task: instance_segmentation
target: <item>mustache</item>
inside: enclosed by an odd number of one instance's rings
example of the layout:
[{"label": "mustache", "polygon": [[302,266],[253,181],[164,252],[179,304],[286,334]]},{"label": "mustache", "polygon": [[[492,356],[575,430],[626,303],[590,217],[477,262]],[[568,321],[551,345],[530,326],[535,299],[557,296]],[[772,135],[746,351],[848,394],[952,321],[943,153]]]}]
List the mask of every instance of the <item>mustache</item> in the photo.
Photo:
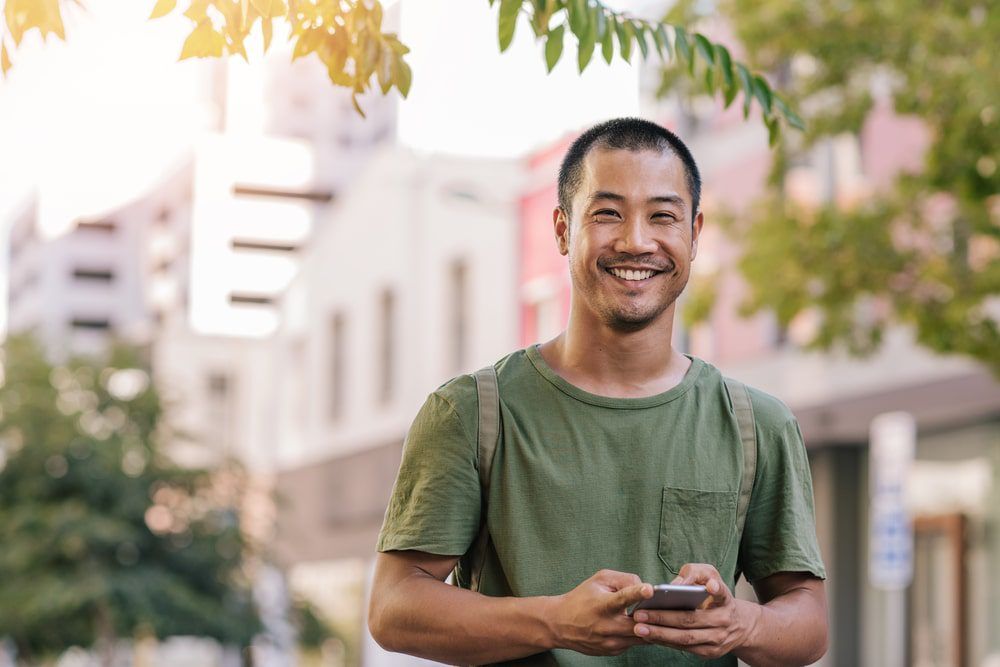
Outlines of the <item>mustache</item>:
[{"label": "mustache", "polygon": [[671,260],[661,261],[651,257],[637,256],[626,254],[617,255],[599,258],[597,262],[598,266],[604,269],[612,268],[621,265],[625,265],[642,270],[645,269],[661,272],[669,271],[673,270],[675,266]]}]

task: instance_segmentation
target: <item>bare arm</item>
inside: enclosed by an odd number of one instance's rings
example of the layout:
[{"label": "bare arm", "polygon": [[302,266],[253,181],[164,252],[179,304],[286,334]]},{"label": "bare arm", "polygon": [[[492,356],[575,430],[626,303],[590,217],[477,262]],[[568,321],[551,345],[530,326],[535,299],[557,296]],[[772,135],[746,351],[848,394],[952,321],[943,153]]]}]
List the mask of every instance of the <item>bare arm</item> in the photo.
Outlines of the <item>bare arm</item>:
[{"label": "bare arm", "polygon": [[643,641],[633,633],[634,622],[622,612],[627,605],[653,595],[651,586],[641,583],[638,576],[602,570],[567,594],[550,597],[490,597],[443,583],[459,559],[454,556],[439,556],[413,551],[378,553],[369,614],[369,628],[376,641],[385,649],[452,664],[486,664],[516,659],[558,647],[568,648],[592,655],[615,655]]},{"label": "bare arm", "polygon": [[758,614],[754,630],[743,647],[735,651],[736,655],[745,662],[756,667],[766,667],[772,665],[809,664],[815,662],[826,653],[828,645],[828,624],[826,598],[824,581],[809,574],[784,572],[775,574],[755,582],[754,588],[762,604],[756,605]]},{"label": "bare arm", "polygon": [[734,598],[714,567],[706,564],[687,564],[673,583],[704,584],[711,595],[704,608],[693,611],[645,611],[636,613],[636,634],[651,642],[687,651],[705,658],[715,658],[731,653],[755,667],[806,665],[816,661],[827,651],[827,621],[824,581],[806,573],[783,572],[759,580],[754,586],[761,604]]}]

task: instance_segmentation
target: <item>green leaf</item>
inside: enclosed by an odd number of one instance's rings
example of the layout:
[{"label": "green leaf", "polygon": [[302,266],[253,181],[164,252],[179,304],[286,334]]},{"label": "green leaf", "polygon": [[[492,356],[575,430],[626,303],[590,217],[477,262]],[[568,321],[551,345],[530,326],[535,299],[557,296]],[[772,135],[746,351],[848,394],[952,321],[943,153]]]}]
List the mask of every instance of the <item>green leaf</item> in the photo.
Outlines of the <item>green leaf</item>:
[{"label": "green leaf", "polygon": [[770,116],[772,112],[772,94],[769,86],[766,81],[759,75],[753,76],[753,90],[754,94],[760,102],[765,112],[765,115]]},{"label": "green leaf", "polygon": [[734,76],[731,56],[729,50],[724,46],[720,44],[715,44],[714,49],[716,56],[715,62],[719,67],[723,77],[723,82],[727,90],[734,85]]},{"label": "green leaf", "polygon": [[707,93],[711,95],[714,94],[716,86],[716,69],[710,64],[706,63],[704,75],[704,81]]},{"label": "green leaf", "polygon": [[779,110],[791,126],[801,131],[805,131],[805,124],[801,117],[789,108],[782,98],[776,95],[773,95],[773,101],[778,110]]},{"label": "green leaf", "polygon": [[675,46],[677,55],[686,62],[693,64],[693,54],[686,33],[680,26],[675,27]]},{"label": "green leaf", "polygon": [[715,57],[714,50],[710,41],[705,36],[700,33],[696,33],[694,36],[695,44],[698,52],[699,52],[708,64],[715,64]]},{"label": "green leaf", "polygon": [[635,34],[629,21],[622,19],[615,24],[620,46],[620,52],[623,59],[629,62],[631,54],[632,39]]},{"label": "green leaf", "polygon": [[176,0],[157,0],[149,17],[150,20],[162,17],[170,13],[176,7]]},{"label": "green leaf", "polygon": [[593,6],[591,9],[591,22],[595,27],[594,33],[597,41],[601,41],[603,40],[608,29],[607,22],[607,18],[602,6]]},{"label": "green leaf", "polygon": [[754,96],[752,80],[748,71],[744,65],[736,63],[736,71],[742,87],[744,96],[743,105],[743,111],[744,119],[748,118],[750,110],[751,102]]},{"label": "green leaf", "polygon": [[567,8],[570,28],[573,34],[582,39],[586,32],[590,21],[587,0],[569,0]]},{"label": "green leaf", "polygon": [[765,119],[765,123],[768,130],[768,140],[769,146],[773,148],[778,142],[780,138],[780,123],[776,115]]},{"label": "green leaf", "polygon": [[638,45],[644,61],[648,58],[648,45],[645,38],[645,31],[646,29],[644,24],[635,20],[628,25],[632,26],[635,36],[636,42]]},{"label": "green leaf", "polygon": [[595,49],[597,38],[598,22],[596,14],[600,13],[595,11],[592,14],[588,29],[585,34],[584,38],[580,40],[578,51],[578,68],[581,73],[585,70],[591,59]]},{"label": "green leaf", "polygon": [[669,53],[670,45],[663,24],[658,24],[651,31],[656,47],[661,59],[665,61]]},{"label": "green leaf", "polygon": [[606,62],[610,64],[614,54],[614,35],[616,31],[616,21],[614,16],[610,17],[611,25],[607,26],[607,29],[601,41],[602,43],[602,55]]},{"label": "green leaf", "polygon": [[551,72],[561,56],[563,49],[565,26],[561,25],[550,31],[547,38],[545,48],[545,57],[548,72]]},{"label": "green leaf", "polygon": [[393,59],[393,64],[392,68],[394,80],[397,88],[405,99],[409,92],[412,80],[412,72],[410,67],[403,59],[401,55],[396,54]]},{"label": "green leaf", "polygon": [[398,39],[394,33],[388,33],[383,36],[386,42],[393,50],[395,52],[400,55],[405,55],[410,52],[410,49]]},{"label": "green leaf", "polygon": [[501,0],[499,14],[498,34],[500,51],[505,51],[511,44],[515,31],[517,18],[522,4],[522,0]]},{"label": "green leaf", "polygon": [[717,65],[722,74],[724,95],[724,105],[726,109],[732,104],[739,90],[733,70],[731,55],[726,47],[716,43]]}]

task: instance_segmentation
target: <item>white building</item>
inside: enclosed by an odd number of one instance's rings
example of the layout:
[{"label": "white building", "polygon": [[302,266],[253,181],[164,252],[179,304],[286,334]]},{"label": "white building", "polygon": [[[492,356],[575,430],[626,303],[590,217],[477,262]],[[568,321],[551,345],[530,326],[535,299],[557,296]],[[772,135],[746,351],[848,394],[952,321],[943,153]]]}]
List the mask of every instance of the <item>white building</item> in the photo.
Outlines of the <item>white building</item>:
[{"label": "white building", "polygon": [[455,375],[492,363],[516,346],[516,210],[521,168],[518,162],[417,156],[401,149],[383,149],[319,226],[302,259],[301,270],[281,301],[281,327],[275,339],[273,468],[278,471],[279,534],[275,545],[283,563],[292,565],[291,584],[319,596],[318,602],[352,617],[361,626],[363,577],[374,556],[375,540],[399,462],[405,430],[428,393]]},{"label": "white building", "polygon": [[72,222],[65,233],[49,238],[39,223],[40,197],[55,196],[40,192],[12,223],[9,243],[8,330],[13,333],[34,331],[52,356],[61,359],[72,353],[98,354],[113,337],[140,343],[148,342],[154,324],[166,309],[183,303],[185,292],[185,258],[178,242],[164,243],[161,237],[182,238],[186,230],[191,189],[191,169],[189,163],[175,168],[154,191],[96,216],[83,216]]}]

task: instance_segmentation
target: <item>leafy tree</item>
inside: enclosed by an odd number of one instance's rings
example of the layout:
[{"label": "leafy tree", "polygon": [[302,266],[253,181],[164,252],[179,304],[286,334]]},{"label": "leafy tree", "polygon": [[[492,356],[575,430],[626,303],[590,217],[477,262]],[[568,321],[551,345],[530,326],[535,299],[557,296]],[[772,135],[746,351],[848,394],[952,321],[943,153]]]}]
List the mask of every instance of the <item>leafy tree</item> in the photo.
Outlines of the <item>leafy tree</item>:
[{"label": "leafy tree", "polygon": [[[247,59],[245,42],[259,24],[265,52],[272,42],[275,21],[287,22],[294,45],[292,59],[313,55],[323,63],[333,84],[350,88],[356,109],[363,115],[356,96],[376,86],[386,95],[394,86],[404,98],[411,87],[412,73],[405,57],[409,50],[394,33],[382,31],[383,8],[380,0],[184,0],[184,15],[195,25],[182,46],[180,58],[213,57],[235,54]],[[600,0],[488,0],[491,6],[498,5],[498,39],[501,52],[510,46],[520,17],[525,16],[537,40],[545,41],[544,58],[550,72],[561,57],[567,32],[578,40],[578,67],[582,73],[598,49],[609,64],[616,53],[628,61],[636,51],[645,59],[655,56],[698,77],[712,93],[720,90],[728,107],[742,90],[746,114],[756,98],[772,137],[776,140],[782,121],[802,130],[801,120],[771,88],[767,80],[732,59],[728,48],[682,26],[644,20],[608,9]],[[1,36],[0,53],[3,74],[12,66],[9,54],[28,31],[37,30],[44,40],[49,33],[65,40],[61,9],[71,0],[5,0],[4,16],[11,44]],[[150,0],[154,19],[180,10],[177,0]]]},{"label": "leafy tree", "polygon": [[[1000,71],[995,62],[996,44],[1000,43],[1000,4],[970,0],[929,5],[913,0],[845,0],[796,3],[785,0],[721,0],[719,9],[728,17],[755,66],[774,73],[793,104],[803,111],[808,129],[777,150],[767,196],[748,217],[730,221],[742,249],[741,270],[750,287],[743,312],[773,311],[783,326],[806,312],[818,316],[819,325],[809,345],[823,350],[840,345],[860,355],[877,349],[888,326],[901,323],[912,327],[920,343],[936,352],[966,355],[980,361],[1000,375],[1000,175]],[[919,119],[929,140],[920,170],[897,175],[891,187],[851,204],[832,202],[808,208],[784,196],[788,166],[820,142],[843,133],[860,133],[881,89],[898,115]],[[695,318],[706,316],[704,303]]]},{"label": "leafy tree", "polygon": [[244,572],[244,542],[238,522],[239,479],[231,473],[211,475],[207,471],[179,468],[168,461],[157,446],[163,426],[160,402],[134,349],[116,348],[103,367],[76,359],[64,365],[51,366],[31,337],[10,337],[3,348],[3,384],[0,388],[0,571],[0,634],[13,640],[21,660],[33,661],[75,645],[103,647],[107,661],[115,639],[153,634],[159,637],[193,634],[213,637],[222,642],[246,645],[258,628]]}]

